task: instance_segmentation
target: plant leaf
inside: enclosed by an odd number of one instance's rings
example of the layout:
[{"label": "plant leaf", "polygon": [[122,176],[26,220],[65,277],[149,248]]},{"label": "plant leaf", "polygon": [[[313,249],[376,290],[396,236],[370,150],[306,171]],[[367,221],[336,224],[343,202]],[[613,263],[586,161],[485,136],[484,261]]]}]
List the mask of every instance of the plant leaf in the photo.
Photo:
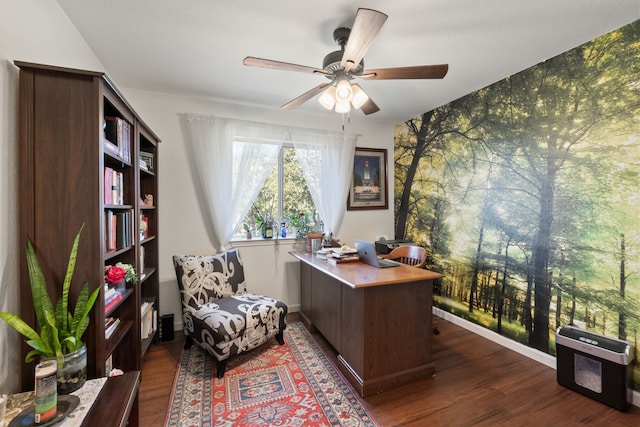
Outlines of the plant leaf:
[{"label": "plant leaf", "polygon": [[53,312],[53,306],[46,287],[44,276],[40,267],[33,247],[30,241],[27,238],[27,243],[26,254],[32,293],[32,297],[38,322],[41,327],[46,323],[45,315],[45,311]]},{"label": "plant leaf", "polygon": [[[100,293],[101,288],[99,285],[92,293],[88,299],[85,304],[76,304],[76,312],[74,315],[74,322],[75,335],[76,339],[80,341],[82,336],[87,328],[89,324],[89,314],[95,303]],[[80,294],[88,293],[88,285],[86,282]],[[76,317],[78,319],[76,325]],[[80,305],[85,305],[81,308]],[[80,313],[80,316],[77,314]]]},{"label": "plant leaf", "polygon": [[40,338],[36,331],[32,329],[29,325],[16,315],[11,313],[5,312],[0,312],[0,318],[2,319],[19,333],[31,340],[39,340]]},{"label": "plant leaf", "polygon": [[61,312],[64,313],[63,319],[61,319],[64,323],[60,325],[61,329],[66,330],[68,329],[66,313],[69,311],[68,304],[69,295],[71,282],[76,263],[78,249],[80,236],[84,227],[84,222],[75,237],[73,245],[70,254],[66,272],[63,284],[61,300],[62,302],[62,307]]}]

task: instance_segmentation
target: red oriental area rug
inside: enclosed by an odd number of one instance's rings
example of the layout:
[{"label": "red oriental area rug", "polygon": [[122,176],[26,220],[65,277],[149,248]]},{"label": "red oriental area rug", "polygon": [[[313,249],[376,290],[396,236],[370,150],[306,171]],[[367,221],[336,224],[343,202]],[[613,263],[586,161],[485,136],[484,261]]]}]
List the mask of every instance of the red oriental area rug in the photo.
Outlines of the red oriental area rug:
[{"label": "red oriental area rug", "polygon": [[317,345],[300,322],[291,322],[285,331],[285,345],[281,346],[274,341],[254,350],[229,360],[224,378],[217,380],[213,359],[197,345],[183,352],[173,386],[169,409],[165,423],[165,427],[209,426],[224,427],[287,426],[295,427],[306,426],[369,426],[374,427],[378,425],[368,412],[357,394]]}]

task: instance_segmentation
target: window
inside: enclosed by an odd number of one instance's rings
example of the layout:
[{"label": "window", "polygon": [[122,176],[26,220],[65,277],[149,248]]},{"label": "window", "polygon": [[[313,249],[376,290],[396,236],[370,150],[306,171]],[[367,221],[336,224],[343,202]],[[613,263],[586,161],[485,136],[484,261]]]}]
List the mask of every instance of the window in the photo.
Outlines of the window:
[{"label": "window", "polygon": [[283,143],[277,162],[274,166],[263,187],[254,201],[248,213],[234,234],[233,239],[238,240],[246,239],[246,225],[252,233],[252,238],[261,238],[262,234],[256,216],[273,225],[273,233],[280,236],[283,221],[287,231],[286,237],[293,237],[292,226],[290,219],[292,215],[298,215],[302,212],[313,218],[316,209],[299,164],[296,159],[295,150],[292,143]]}]

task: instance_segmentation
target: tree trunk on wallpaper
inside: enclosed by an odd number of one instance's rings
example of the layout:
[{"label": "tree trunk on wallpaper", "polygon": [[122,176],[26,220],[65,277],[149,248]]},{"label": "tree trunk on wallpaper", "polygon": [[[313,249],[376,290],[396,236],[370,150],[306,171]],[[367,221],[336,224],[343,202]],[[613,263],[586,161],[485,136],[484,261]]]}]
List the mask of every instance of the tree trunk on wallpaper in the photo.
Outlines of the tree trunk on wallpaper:
[{"label": "tree trunk on wallpaper", "polygon": [[[626,253],[625,236],[623,232],[620,236],[620,295],[624,304],[625,298],[626,276],[625,271]],[[627,335],[626,328],[626,319],[625,308],[623,304],[619,312],[619,320],[618,335],[620,339],[626,340]]]},{"label": "tree trunk on wallpaper", "polygon": [[428,144],[426,136],[428,132],[430,123],[433,116],[433,110],[422,115],[420,120],[413,119],[405,123],[415,136],[415,149],[405,176],[399,201],[398,208],[396,212],[396,220],[395,239],[405,239],[407,217],[409,212],[409,206],[411,191],[420,160],[425,151]]}]

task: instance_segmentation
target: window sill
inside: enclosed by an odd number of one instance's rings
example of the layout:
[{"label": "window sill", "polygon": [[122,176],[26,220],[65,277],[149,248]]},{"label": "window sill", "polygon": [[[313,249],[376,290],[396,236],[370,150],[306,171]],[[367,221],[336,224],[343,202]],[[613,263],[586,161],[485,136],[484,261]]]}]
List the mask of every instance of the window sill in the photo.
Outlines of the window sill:
[{"label": "window sill", "polygon": [[298,239],[291,237],[282,238],[282,237],[267,239],[260,237],[255,237],[251,239],[239,239],[233,240],[229,243],[232,247],[255,246],[269,246],[286,245],[290,246],[299,245],[306,246],[306,239]]}]

